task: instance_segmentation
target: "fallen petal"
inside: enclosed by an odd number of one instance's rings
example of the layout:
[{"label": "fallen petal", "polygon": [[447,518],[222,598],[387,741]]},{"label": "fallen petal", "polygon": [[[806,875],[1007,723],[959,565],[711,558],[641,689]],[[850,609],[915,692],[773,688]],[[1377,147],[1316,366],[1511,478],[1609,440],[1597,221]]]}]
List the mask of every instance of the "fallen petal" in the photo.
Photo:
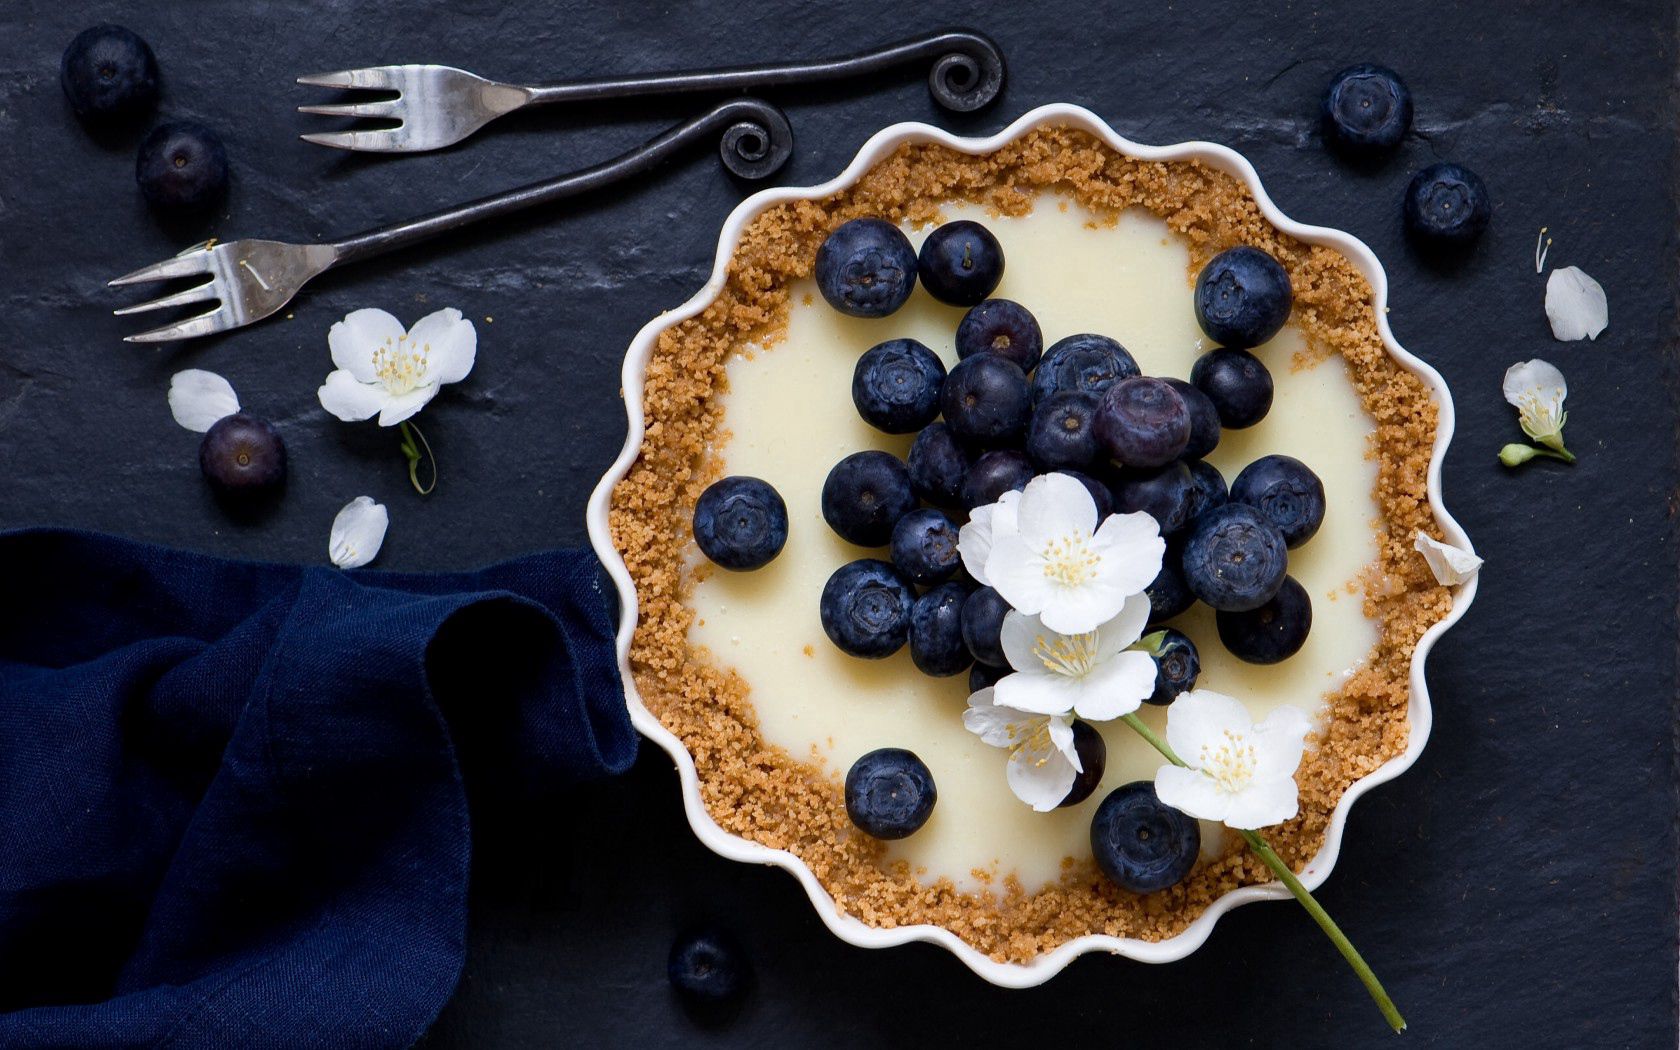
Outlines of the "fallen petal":
[{"label": "fallen petal", "polygon": [[207,431],[219,420],[239,412],[241,406],[231,385],[223,376],[205,370],[189,369],[173,374],[168,395],[168,400],[173,417],[178,424],[190,430],[201,433]]},{"label": "fallen petal", "polygon": [[1547,281],[1545,308],[1555,338],[1561,341],[1594,339],[1608,326],[1608,309],[1605,291],[1599,283],[1577,267],[1570,266],[1553,270]]},{"label": "fallen petal", "polygon": [[338,512],[331,527],[329,542],[329,558],[336,566],[347,569],[361,567],[372,561],[380,549],[388,527],[388,513],[385,506],[364,495],[353,500]]},{"label": "fallen petal", "polygon": [[1420,531],[1416,534],[1414,548],[1421,553],[1438,582],[1445,586],[1457,586],[1475,577],[1483,563],[1483,559],[1464,549],[1435,539]]}]

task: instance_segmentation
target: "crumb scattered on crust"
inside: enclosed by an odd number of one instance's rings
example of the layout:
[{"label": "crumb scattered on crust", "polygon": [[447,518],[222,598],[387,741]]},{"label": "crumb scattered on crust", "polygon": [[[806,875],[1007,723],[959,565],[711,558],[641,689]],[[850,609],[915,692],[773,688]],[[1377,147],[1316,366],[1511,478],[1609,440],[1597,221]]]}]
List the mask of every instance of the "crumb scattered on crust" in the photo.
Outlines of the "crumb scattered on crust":
[{"label": "crumb scattered on crust", "polygon": [[773,207],[750,223],[730,264],[727,284],[705,311],[662,332],[646,372],[646,433],[640,456],[612,494],[611,531],[637,588],[641,611],[631,650],[631,672],[644,703],[694,756],[705,806],[724,830],[802,857],[844,911],[878,928],[925,922],[945,927],[995,960],[1022,962],[1091,932],[1156,940],[1178,934],[1225,891],[1271,878],[1261,862],[1234,846],[1170,890],[1146,896],[1127,894],[1103,878],[1089,859],[1068,860],[1059,881],[1029,893],[1012,873],[991,873],[978,890],[962,891],[946,878],[924,884],[906,864],[888,862],[881,844],[854,831],[846,817],[838,774],[763,740],[744,680],[687,640],[692,613],[684,604],[693,572],[685,558],[693,504],[722,466],[708,451],[724,438],[717,394],[726,388],[726,360],[747,345],[771,347],[787,321],[791,283],[810,274],[818,244],[835,225],[862,215],[921,224],[937,221],[942,203],[964,199],[1008,216],[1028,213],[1040,192],[1064,193],[1111,222],[1127,207],[1140,206],[1160,216],[1189,243],[1192,273],[1216,252],[1236,244],[1253,244],[1275,255],[1291,274],[1295,321],[1308,339],[1307,361],[1339,354],[1376,429],[1370,453],[1377,462],[1378,558],[1363,575],[1365,612],[1380,625],[1380,638],[1362,669],[1325,702],[1326,723],[1299,768],[1300,814],[1267,834],[1278,853],[1298,868],[1319,849],[1333,808],[1348,786],[1406,748],[1409,666],[1418,638],[1449,611],[1451,599],[1411,549],[1416,530],[1438,535],[1425,493],[1438,410],[1425,385],[1388,356],[1378,335],[1370,287],[1354,266],[1333,249],[1301,243],[1273,228],[1239,180],[1195,162],[1144,162],[1126,158],[1082,131],[1045,128],[980,158],[933,145],[903,146],[848,190],[821,201],[795,201]]}]

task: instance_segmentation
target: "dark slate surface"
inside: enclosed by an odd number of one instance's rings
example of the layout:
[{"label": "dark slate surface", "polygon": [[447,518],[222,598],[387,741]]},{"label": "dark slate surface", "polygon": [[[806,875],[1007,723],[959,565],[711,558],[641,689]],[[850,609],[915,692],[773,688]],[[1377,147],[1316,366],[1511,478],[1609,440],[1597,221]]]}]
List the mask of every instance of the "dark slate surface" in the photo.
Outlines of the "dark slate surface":
[{"label": "dark slate surface", "polygon": [[[102,281],[207,236],[337,234],[569,169],[639,141],[689,108],[665,103],[515,119],[449,153],[421,158],[352,158],[299,143],[297,73],[390,61],[443,61],[510,78],[617,72],[812,54],[964,21],[990,31],[1007,49],[1011,80],[1000,105],[950,126],[980,133],[1046,100],[1083,102],[1140,141],[1213,138],[1247,153],[1286,213],[1362,236],[1389,266],[1397,336],[1446,375],[1458,397],[1460,431],[1445,465],[1447,498],[1489,561],[1476,607],[1431,660],[1436,734],[1415,770],[1361,802],[1324,901],[1365,950],[1410,1018],[1414,1045],[1673,1047],[1676,1029],[1673,531],[1674,13],[1667,3],[1360,4],[1139,4],[1100,16],[1088,3],[903,6],[785,3],[774,15],[739,4],[256,1],[73,4],[10,0],[0,17],[0,525],[78,525],[232,555],[319,560],[335,509],[361,492],[388,502],[394,522],[381,564],[402,569],[465,567],[547,545],[582,544],[585,496],[622,441],[618,360],[636,328],[701,285],[721,220],[743,192],[704,154],[640,187],[323,279],[283,318],[223,340],[160,350],[125,346]],[[1310,922],[1286,903],[1241,909],[1189,961],[1160,968],[1089,956],[1035,992],[991,989],[931,946],[867,953],[828,936],[788,876],[729,864],[706,853],[686,830],[668,761],[650,749],[633,776],[580,794],[532,837],[487,831],[469,966],[428,1045],[1202,1045],[1340,1047],[1390,1044],[1376,1011]],[[101,18],[124,21],[154,42],[166,79],[163,114],[206,121],[226,135],[237,178],[226,212],[201,229],[167,229],[146,214],[132,184],[133,137],[93,140],[71,120],[56,83],[58,55],[75,31]],[[329,420],[315,402],[331,321],[366,304],[407,317],[453,304],[481,323],[478,368],[425,412],[444,478],[427,502],[408,492],[391,433]],[[292,451],[293,483],[278,513],[256,525],[234,525],[215,509],[196,473],[195,438],[172,424],[163,398],[170,372],[193,365],[224,372],[250,408],[278,422]],[[1391,165],[1360,174],[1329,159],[1312,129],[1313,99],[1332,70],[1361,59],[1394,64],[1417,92],[1418,132]],[[939,119],[916,72],[879,82],[785,98],[800,144],[783,182],[826,180],[877,127],[902,119]],[[1397,200],[1411,171],[1440,157],[1466,162],[1485,175],[1498,208],[1492,230],[1467,265],[1428,266],[1402,243]],[[745,1013],[725,1027],[699,1028],[671,1001],[662,971],[672,929],[696,917],[722,920],[750,946],[761,978]],[[1492,454],[1518,430],[1498,391],[1506,365],[1538,354],[1561,365],[1571,382],[1569,438],[1582,463],[1504,472]],[[1553,265],[1581,264],[1610,290],[1613,324],[1594,345],[1551,341],[1529,252],[1540,225],[1554,234]]]}]

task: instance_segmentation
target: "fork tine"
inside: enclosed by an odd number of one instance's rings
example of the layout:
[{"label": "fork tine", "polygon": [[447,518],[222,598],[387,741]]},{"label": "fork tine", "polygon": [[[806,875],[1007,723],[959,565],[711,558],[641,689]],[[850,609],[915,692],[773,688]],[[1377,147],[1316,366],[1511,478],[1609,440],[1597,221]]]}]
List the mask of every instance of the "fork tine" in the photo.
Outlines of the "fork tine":
[{"label": "fork tine", "polygon": [[113,315],[121,316],[219,299],[220,295],[215,279],[188,289],[150,301],[114,310]]},{"label": "fork tine", "polygon": [[366,103],[348,104],[306,105],[297,107],[298,112],[333,117],[366,117],[375,118],[398,116],[398,99]]},{"label": "fork tine", "polygon": [[400,84],[393,71],[396,67],[367,67],[362,68],[302,76],[297,78],[297,83],[302,85],[341,89],[399,90]]},{"label": "fork tine", "polygon": [[115,287],[195,275],[208,272],[211,252],[202,250],[173,257],[132,272],[108,282],[108,286]]},{"label": "fork tine", "polygon": [[324,133],[310,133],[299,136],[305,141],[318,145],[347,150],[379,152],[402,152],[402,140],[397,133],[399,129],[392,128],[367,131],[351,131]]},{"label": "fork tine", "polygon": [[145,343],[165,342],[200,337],[240,326],[232,311],[224,304],[218,308],[173,324],[125,337],[124,342]]}]

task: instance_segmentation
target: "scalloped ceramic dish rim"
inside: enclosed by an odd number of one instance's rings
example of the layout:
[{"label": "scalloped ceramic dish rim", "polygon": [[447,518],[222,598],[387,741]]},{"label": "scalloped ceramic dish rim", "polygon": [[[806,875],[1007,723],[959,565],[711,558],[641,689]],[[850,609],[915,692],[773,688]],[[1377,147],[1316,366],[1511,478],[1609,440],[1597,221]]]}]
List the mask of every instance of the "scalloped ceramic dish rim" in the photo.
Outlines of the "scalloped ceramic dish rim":
[{"label": "scalloped ceramic dish rim", "polygon": [[[819,186],[766,188],[742,201],[724,222],[712,274],[704,287],[681,307],[662,314],[640,329],[626,355],[621,379],[629,429],[623,450],[592,493],[586,518],[591,543],[615,584],[620,603],[616,653],[634,727],[671,756],[679,773],[686,814],[697,836],[709,848],[728,859],[783,867],[800,881],[821,919],[837,937],[859,947],[881,948],[922,940],[946,947],[979,976],[998,986],[1024,988],[1044,983],[1081,954],[1103,951],[1154,964],[1182,959],[1204,943],[1220,917],[1235,906],[1265,899],[1288,899],[1288,892],[1276,883],[1237,888],[1222,895],[1182,932],[1160,942],[1092,933],[1069,941],[1027,963],[1000,962],[988,957],[946,929],[926,923],[879,929],[842,913],[806,863],[790,852],[770,848],[725,831],[711,818],[702,801],[696,767],[684,745],[642,704],[629,669],[629,652],[637,616],[637,596],[624,561],[611,542],[608,514],[612,490],[637,457],[644,435],[643,400],[645,373],[660,333],[704,310],[724,287],[729,262],[747,225],[770,207],[795,200],[824,198],[854,185],[865,172],[905,143],[936,143],[970,155],[991,152],[1030,131],[1047,126],[1073,127],[1093,134],[1124,155],[1146,161],[1198,161],[1239,178],[1253,194],[1267,220],[1300,241],[1333,247],[1351,260],[1372,286],[1379,333],[1389,354],[1428,385],[1439,407],[1438,430],[1427,475],[1427,493],[1433,513],[1448,541],[1469,549],[1468,537],[1442,504],[1440,468],[1455,426],[1450,392],[1438,372],[1397,344],[1386,318],[1387,279],[1371,249],[1347,233],[1292,221],[1270,200],[1250,162],[1226,146],[1196,141],[1167,146],[1144,146],[1122,137],[1088,109],[1067,103],[1036,107],[990,138],[962,138],[925,123],[893,124],[871,137],[841,175]],[[1301,873],[1302,882],[1316,890],[1335,865],[1351,805],[1366,792],[1409,769],[1426,744],[1433,721],[1423,668],[1434,642],[1467,611],[1477,589],[1474,578],[1454,591],[1452,610],[1420,638],[1410,665],[1409,739],[1407,749],[1350,786],[1333,811],[1322,848]]]}]

